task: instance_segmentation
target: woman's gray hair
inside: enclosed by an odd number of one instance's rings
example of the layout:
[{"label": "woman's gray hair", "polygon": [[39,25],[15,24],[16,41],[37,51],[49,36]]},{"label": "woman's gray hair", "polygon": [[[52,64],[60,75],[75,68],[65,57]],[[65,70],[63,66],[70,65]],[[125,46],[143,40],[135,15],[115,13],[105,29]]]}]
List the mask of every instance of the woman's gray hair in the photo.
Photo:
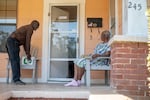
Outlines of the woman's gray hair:
[{"label": "woman's gray hair", "polygon": [[106,37],[104,38],[110,39],[111,35],[111,33],[107,30],[103,31],[102,34]]}]

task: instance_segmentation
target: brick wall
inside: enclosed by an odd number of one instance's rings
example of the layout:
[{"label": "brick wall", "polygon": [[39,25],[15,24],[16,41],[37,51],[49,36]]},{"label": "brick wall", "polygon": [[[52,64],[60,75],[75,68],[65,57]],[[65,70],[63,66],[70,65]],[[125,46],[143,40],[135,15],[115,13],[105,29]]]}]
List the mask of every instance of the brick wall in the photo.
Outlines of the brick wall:
[{"label": "brick wall", "polygon": [[148,92],[148,83],[147,78],[150,77],[150,73],[148,71],[148,67],[146,66],[147,62],[146,60],[148,53],[148,48],[147,43],[129,42],[115,42],[110,46],[112,47],[111,56],[111,63],[112,67],[111,76],[111,82],[110,84],[112,88],[116,88],[118,92],[129,95],[147,96],[150,95]]}]

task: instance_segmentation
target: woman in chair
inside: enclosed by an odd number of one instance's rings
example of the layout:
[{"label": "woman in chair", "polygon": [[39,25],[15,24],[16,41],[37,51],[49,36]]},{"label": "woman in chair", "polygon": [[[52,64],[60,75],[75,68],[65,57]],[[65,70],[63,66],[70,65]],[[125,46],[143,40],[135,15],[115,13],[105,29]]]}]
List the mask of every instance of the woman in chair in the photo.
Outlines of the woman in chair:
[{"label": "woman in chair", "polygon": [[[108,44],[109,38],[110,40],[110,35],[111,35],[109,31],[105,30],[107,31],[103,31],[101,34],[101,40],[104,42],[99,43],[94,50],[94,53],[89,55],[88,56],[92,58],[90,62],[91,65],[98,66],[106,64],[106,61],[108,60],[104,59],[100,59],[97,57],[106,57],[110,56],[110,46]],[[75,70],[74,75],[74,79],[70,82],[64,85],[65,86],[80,86],[81,84],[81,79],[85,71],[86,61],[86,56],[81,56],[81,58],[76,59],[74,62],[74,72]]]}]

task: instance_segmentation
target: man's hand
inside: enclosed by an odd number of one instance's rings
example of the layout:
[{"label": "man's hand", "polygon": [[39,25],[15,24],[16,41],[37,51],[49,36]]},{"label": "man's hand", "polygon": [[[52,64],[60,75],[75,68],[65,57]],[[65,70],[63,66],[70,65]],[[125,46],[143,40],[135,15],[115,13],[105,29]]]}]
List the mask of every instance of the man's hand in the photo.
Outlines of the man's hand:
[{"label": "man's hand", "polygon": [[28,53],[27,58],[30,62],[31,58],[31,55],[29,54]]}]

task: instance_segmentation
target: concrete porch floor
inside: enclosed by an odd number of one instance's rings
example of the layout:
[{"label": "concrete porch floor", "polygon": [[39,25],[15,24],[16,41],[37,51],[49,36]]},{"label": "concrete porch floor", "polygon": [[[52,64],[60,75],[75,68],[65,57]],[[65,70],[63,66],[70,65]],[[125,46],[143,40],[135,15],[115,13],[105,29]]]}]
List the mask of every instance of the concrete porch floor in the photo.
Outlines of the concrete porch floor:
[{"label": "concrete porch floor", "polygon": [[64,87],[64,84],[60,83],[56,83],[40,84],[34,84],[20,85],[8,84],[4,83],[0,83],[0,100],[8,100],[10,97],[15,98],[21,97],[26,98],[78,98],[90,100],[136,100],[134,99],[129,97],[121,94],[119,94],[114,90],[112,89],[108,86],[102,86],[94,85],[89,88],[84,85],[83,85],[79,87]]}]

